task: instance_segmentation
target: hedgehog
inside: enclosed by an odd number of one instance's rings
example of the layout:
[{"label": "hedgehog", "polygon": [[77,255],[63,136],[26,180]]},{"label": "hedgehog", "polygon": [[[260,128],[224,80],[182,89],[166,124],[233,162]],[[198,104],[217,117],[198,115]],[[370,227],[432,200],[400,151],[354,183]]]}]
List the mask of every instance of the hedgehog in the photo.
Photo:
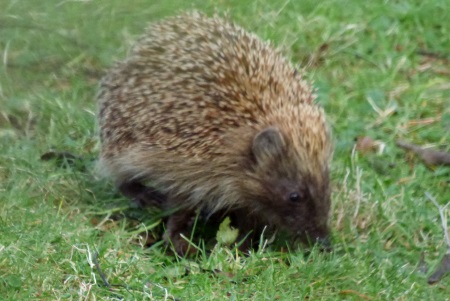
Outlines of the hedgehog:
[{"label": "hedgehog", "polygon": [[183,237],[190,237],[193,217],[200,211],[208,212],[208,216],[218,218],[225,212],[239,232],[238,240],[244,249],[251,248],[265,227],[290,233],[289,240],[312,244],[319,242],[326,247],[329,243],[330,181],[329,177],[332,152],[331,135],[324,111],[315,101],[315,90],[306,78],[279,50],[235,24],[216,15],[211,17],[194,10],[151,23],[143,36],[132,46],[126,59],[115,64],[102,79],[98,96],[99,109],[98,116],[101,145],[100,164],[105,174],[113,180],[122,194],[143,204],[154,204],[169,213],[165,225],[164,239],[171,244],[177,253],[183,255],[190,252],[189,242]]}]

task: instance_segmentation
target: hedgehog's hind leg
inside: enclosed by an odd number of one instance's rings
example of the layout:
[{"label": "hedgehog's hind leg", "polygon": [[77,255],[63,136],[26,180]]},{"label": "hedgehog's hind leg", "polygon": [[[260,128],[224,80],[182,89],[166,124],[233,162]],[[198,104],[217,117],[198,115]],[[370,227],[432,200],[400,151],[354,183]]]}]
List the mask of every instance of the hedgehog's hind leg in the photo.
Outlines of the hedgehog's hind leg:
[{"label": "hedgehog's hind leg", "polygon": [[154,188],[143,185],[140,181],[128,181],[127,182],[123,182],[118,185],[118,188],[121,193],[132,200],[133,204],[141,208],[151,206],[153,206],[161,208],[166,201],[166,196]]}]

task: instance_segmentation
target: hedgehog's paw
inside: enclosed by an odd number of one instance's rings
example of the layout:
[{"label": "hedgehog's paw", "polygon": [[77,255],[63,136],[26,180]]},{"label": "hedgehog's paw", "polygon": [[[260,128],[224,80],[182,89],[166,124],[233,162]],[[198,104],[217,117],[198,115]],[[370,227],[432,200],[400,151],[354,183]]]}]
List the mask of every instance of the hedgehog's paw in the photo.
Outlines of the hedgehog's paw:
[{"label": "hedgehog's paw", "polygon": [[191,231],[193,224],[193,216],[195,216],[193,212],[188,210],[189,211],[181,211],[171,215],[168,219],[166,225],[166,231],[164,235],[164,239],[169,245],[173,247],[174,251],[181,256],[186,256],[191,255],[196,253],[196,249],[194,245],[190,243],[189,239],[191,235]]},{"label": "hedgehog's paw", "polygon": [[164,239],[168,245],[172,247],[173,251],[182,257],[187,257],[196,253],[196,249],[187,239],[182,233],[178,233],[178,235],[174,235],[170,237],[166,234],[164,235]]}]

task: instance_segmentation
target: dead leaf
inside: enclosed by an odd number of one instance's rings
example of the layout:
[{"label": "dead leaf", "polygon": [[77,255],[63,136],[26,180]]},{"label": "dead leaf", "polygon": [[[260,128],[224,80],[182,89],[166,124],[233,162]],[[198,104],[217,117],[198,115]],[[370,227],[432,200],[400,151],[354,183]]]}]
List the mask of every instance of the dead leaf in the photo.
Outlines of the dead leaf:
[{"label": "dead leaf", "polygon": [[385,145],[382,141],[378,140],[374,140],[374,139],[368,136],[361,136],[356,138],[355,150],[363,154],[376,152],[381,153],[382,153],[385,147]]},{"label": "dead leaf", "polygon": [[441,280],[446,274],[450,273],[450,253],[446,253],[443,257],[437,268],[433,274],[428,278],[428,283],[430,284],[434,284]]},{"label": "dead leaf", "polygon": [[403,126],[404,129],[408,129],[409,127],[418,126],[428,125],[441,121],[443,115],[439,114],[435,117],[432,117],[420,119],[412,120],[408,121],[405,126]]},{"label": "dead leaf", "polygon": [[373,300],[373,298],[358,292],[354,290],[343,290],[338,293],[341,295],[355,295],[359,297],[360,299],[367,300]]},{"label": "dead leaf", "polygon": [[403,141],[399,140],[395,142],[398,146],[404,149],[412,152],[418,155],[424,162],[427,166],[431,167],[443,165],[441,166],[450,166],[450,153],[445,152],[436,150],[431,148],[423,148],[417,145]]},{"label": "dead leaf", "polygon": [[441,60],[444,62],[448,62],[448,60],[447,56],[443,53],[441,53],[424,49],[420,49],[416,51],[416,53],[422,56],[430,58],[430,59]]}]

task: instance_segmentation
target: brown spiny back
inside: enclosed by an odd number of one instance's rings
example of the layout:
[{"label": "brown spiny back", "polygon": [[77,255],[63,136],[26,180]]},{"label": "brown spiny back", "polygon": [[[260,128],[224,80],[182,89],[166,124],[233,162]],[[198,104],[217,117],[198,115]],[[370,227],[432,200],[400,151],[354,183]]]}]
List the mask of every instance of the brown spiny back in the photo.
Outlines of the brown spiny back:
[{"label": "brown spiny back", "polygon": [[263,122],[266,116],[286,104],[294,106],[300,103],[312,103],[314,98],[310,87],[283,56],[253,35],[246,32],[238,26],[228,23],[217,17],[209,18],[195,12],[171,18],[151,25],[133,48],[125,61],[116,65],[102,83],[100,97],[100,125],[104,147],[102,155],[107,156],[120,152],[134,142],[144,142],[170,150],[175,150],[182,155],[199,155],[211,158],[221,146],[221,139],[229,129]]},{"label": "brown spiny back", "polygon": [[[316,182],[327,181],[328,164],[331,153],[331,144],[323,110],[313,103],[315,97],[311,87],[285,58],[268,44],[233,24],[216,17],[210,18],[196,12],[173,17],[152,24],[131,50],[127,59],[113,67],[102,82],[99,97],[99,117],[102,145],[101,161],[112,176],[120,181],[131,178],[142,178],[150,180],[163,192],[184,197],[192,207],[206,201],[213,210],[226,206],[233,206],[248,199],[256,199],[263,194],[264,182],[273,179],[257,173],[273,173],[281,178],[288,175],[297,178],[296,171],[306,175]],[[262,165],[254,168],[255,159],[251,152],[254,136],[268,127],[275,127],[283,136],[287,143],[284,155],[270,171]]]}]

